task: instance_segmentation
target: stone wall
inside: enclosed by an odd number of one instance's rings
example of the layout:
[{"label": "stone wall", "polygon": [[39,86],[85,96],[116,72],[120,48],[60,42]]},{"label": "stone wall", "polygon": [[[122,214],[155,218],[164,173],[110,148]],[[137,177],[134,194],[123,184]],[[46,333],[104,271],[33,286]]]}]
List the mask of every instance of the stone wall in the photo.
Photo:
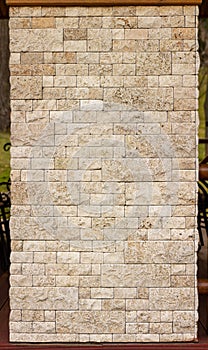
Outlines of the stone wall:
[{"label": "stone wall", "polygon": [[20,342],[166,342],[195,340],[197,333],[196,253],[198,246],[198,238],[195,228],[196,204],[196,187],[197,59],[196,6],[145,6],[127,7],[96,7],[10,7],[10,51],[12,130],[12,205],[11,232],[12,240],[10,306],[10,340]]}]

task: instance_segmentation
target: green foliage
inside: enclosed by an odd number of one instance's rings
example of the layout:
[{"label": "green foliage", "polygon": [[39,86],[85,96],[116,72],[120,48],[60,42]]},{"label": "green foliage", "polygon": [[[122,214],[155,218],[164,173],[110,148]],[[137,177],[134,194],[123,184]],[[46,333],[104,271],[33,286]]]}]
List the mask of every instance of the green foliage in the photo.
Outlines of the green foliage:
[{"label": "green foliage", "polygon": [[[5,143],[11,142],[10,141],[10,134],[5,132],[0,132],[0,182],[7,182],[10,176],[10,153],[9,151],[5,152],[3,147]],[[1,189],[2,191],[2,186]]]},{"label": "green foliage", "polygon": [[[199,83],[199,111],[198,109],[199,115],[199,128],[198,132],[199,138],[204,138],[206,137],[205,124],[205,114],[204,105],[206,96],[206,92],[208,84],[208,68],[204,66],[201,66],[199,72],[199,77],[198,75]],[[199,161],[200,161],[205,158],[206,154],[206,148],[205,144],[200,144],[199,147]]]}]

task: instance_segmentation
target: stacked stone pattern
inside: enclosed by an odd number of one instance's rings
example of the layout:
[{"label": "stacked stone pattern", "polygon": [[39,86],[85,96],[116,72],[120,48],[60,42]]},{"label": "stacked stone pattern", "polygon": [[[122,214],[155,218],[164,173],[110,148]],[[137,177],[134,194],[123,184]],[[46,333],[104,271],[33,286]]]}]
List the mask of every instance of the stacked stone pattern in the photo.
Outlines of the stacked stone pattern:
[{"label": "stacked stone pattern", "polygon": [[12,202],[11,235],[12,241],[10,291],[10,340],[17,342],[156,342],[191,341],[196,338],[197,330],[196,257],[198,238],[195,228],[196,204],[196,186],[197,66],[197,43],[196,22],[197,10],[195,6],[145,6],[125,7],[10,7],[11,130],[12,136]]}]

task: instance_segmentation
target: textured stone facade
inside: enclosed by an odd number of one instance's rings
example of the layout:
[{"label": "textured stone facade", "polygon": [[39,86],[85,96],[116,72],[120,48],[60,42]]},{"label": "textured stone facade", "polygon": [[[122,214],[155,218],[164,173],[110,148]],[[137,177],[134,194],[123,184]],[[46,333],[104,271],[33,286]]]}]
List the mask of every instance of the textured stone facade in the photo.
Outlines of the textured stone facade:
[{"label": "textured stone facade", "polygon": [[12,240],[10,306],[10,340],[22,342],[157,342],[190,341],[196,339],[197,327],[196,253],[198,246],[198,236],[195,229],[196,197],[197,57],[197,6],[135,6],[129,7],[44,7],[11,7],[10,12],[10,50],[12,141],[12,205],[11,232]]}]

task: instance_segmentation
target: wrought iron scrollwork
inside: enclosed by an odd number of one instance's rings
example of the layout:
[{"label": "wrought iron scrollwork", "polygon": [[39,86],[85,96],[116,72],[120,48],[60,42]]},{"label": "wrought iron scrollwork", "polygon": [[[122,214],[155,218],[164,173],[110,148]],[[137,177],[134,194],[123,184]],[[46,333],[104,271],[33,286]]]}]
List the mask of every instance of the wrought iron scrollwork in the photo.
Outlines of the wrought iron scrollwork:
[{"label": "wrought iron scrollwork", "polygon": [[[0,182],[0,274],[8,270],[9,266],[10,248],[10,231],[9,227],[10,211],[11,204],[10,195],[10,180],[9,178],[7,182]],[[11,145],[12,144],[8,143],[4,145],[4,151],[8,151]]]}]

